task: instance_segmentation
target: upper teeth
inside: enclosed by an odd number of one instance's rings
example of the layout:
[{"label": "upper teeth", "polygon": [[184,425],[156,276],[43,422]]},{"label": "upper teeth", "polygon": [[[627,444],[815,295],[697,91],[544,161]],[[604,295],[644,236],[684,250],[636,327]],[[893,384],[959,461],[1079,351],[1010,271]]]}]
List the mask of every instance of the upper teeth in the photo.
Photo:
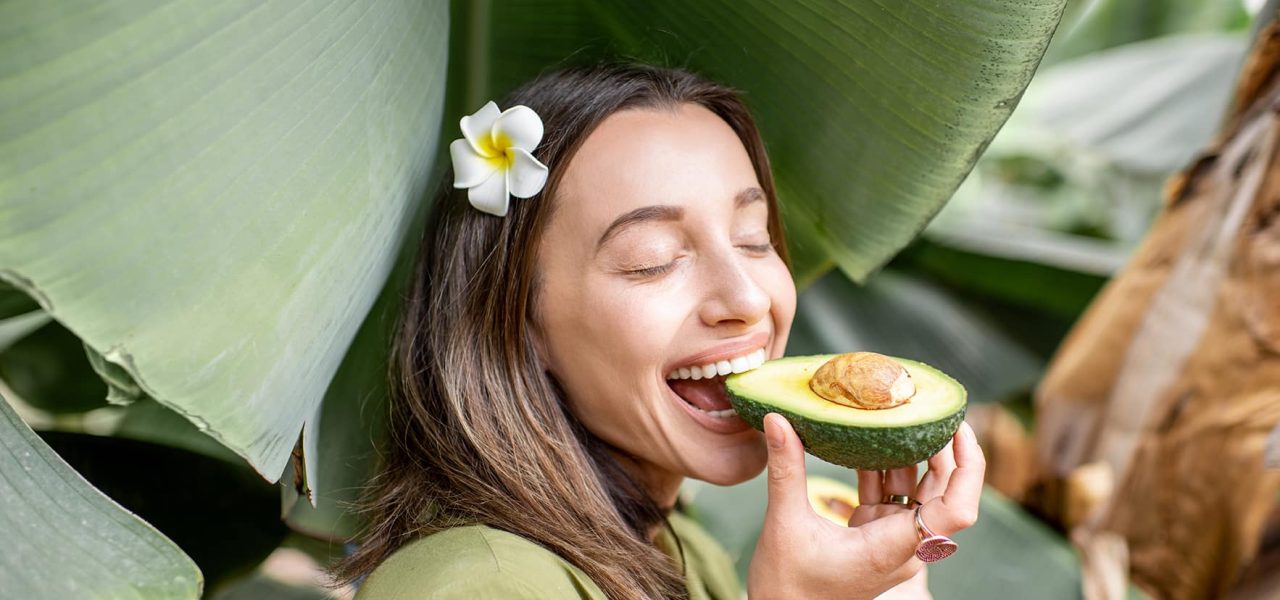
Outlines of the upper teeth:
[{"label": "upper teeth", "polygon": [[695,379],[710,378],[719,375],[727,375],[731,373],[739,373],[759,367],[766,359],[765,349],[761,348],[744,355],[700,366],[682,367],[668,374],[666,379]]}]

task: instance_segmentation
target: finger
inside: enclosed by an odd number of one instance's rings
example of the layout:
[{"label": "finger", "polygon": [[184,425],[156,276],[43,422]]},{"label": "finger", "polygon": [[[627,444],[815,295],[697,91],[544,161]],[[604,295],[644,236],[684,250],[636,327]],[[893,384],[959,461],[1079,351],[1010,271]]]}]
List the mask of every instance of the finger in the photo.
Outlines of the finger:
[{"label": "finger", "polygon": [[869,505],[860,503],[853,511],[847,523],[847,527],[856,527],[871,521],[876,517],[872,508],[878,505]]},{"label": "finger", "polygon": [[976,519],[985,475],[985,458],[976,440],[976,436],[967,423],[962,423],[954,439],[954,454],[957,467],[952,473],[941,499],[941,507],[946,510],[934,510],[928,513],[938,521],[936,525],[931,521],[928,526],[945,535],[971,526]]},{"label": "finger", "polygon": [[918,575],[922,577],[921,581],[918,583],[921,588],[927,588],[927,581],[923,578],[927,576],[923,574],[927,570],[924,562],[914,556],[903,564],[893,575],[894,579],[899,580],[899,584],[904,583]]},{"label": "finger", "polygon": [[916,488],[918,477],[918,465],[911,465],[911,466],[898,469],[889,470],[886,474],[884,482],[884,493],[888,495],[897,495],[912,496]]},{"label": "finger", "polygon": [[[926,589],[927,583],[924,579],[925,563],[917,559],[912,559],[900,565],[887,579],[893,584],[881,591],[877,598],[917,598],[922,596],[921,591]],[[917,577],[921,578],[916,581],[911,581]]]},{"label": "finger", "polygon": [[856,527],[880,518],[893,515],[905,511],[911,511],[915,509],[905,505],[892,504],[886,503],[878,503],[880,504],[860,505],[855,508],[848,522],[848,527]]},{"label": "finger", "polygon": [[803,446],[790,425],[784,417],[775,413],[768,413],[764,420],[765,433],[768,447],[768,502],[766,512],[766,520],[778,519],[783,515],[806,511],[812,514],[813,510],[809,502],[806,482]]},{"label": "finger", "polygon": [[928,469],[917,488],[917,497],[922,503],[939,496],[943,493],[945,486],[956,466],[953,450],[954,442],[950,441],[943,449],[928,459]]},{"label": "finger", "polygon": [[869,547],[877,550],[868,556],[877,570],[883,573],[893,573],[906,566],[911,561],[919,561],[915,557],[915,550],[919,539],[914,526],[913,511],[907,510],[898,510],[893,513],[873,520],[855,528],[864,538]]},{"label": "finger", "polygon": [[858,470],[858,483],[859,503],[862,505],[872,505],[880,503],[883,497],[883,471],[872,471]]}]

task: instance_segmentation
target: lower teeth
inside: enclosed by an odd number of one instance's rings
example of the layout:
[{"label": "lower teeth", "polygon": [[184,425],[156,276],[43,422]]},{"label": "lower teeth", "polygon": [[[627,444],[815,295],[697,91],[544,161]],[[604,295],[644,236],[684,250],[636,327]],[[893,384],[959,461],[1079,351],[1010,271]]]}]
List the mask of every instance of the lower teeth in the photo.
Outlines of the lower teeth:
[{"label": "lower teeth", "polygon": [[735,414],[735,412],[732,408],[720,410],[704,410],[694,406],[695,409],[711,416],[721,418],[731,416]]},{"label": "lower teeth", "polygon": [[[730,408],[719,410],[708,410],[700,408],[682,397],[680,398],[691,407],[700,412],[716,418],[723,418],[736,415],[736,411],[732,408]],[[723,380],[723,376],[716,376],[720,379]],[[675,393],[674,388],[671,392]],[[677,392],[676,396],[680,396]]]}]

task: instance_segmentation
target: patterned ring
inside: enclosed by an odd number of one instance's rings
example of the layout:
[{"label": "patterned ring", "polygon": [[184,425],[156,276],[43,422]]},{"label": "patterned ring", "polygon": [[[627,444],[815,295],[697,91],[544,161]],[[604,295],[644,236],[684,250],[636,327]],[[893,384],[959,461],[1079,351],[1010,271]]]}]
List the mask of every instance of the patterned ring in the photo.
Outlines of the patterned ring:
[{"label": "patterned ring", "polygon": [[924,524],[921,513],[923,505],[921,504],[916,507],[914,517],[915,525],[919,540],[915,553],[918,558],[927,563],[939,561],[951,555],[958,549],[958,545],[952,540],[946,536],[938,535],[933,532]]}]

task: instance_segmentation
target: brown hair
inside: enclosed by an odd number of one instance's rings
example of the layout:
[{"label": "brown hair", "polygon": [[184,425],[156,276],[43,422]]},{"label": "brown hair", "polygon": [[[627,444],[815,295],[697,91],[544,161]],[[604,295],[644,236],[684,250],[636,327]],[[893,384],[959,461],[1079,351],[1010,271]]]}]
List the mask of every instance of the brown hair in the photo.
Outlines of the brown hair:
[{"label": "brown hair", "polygon": [[776,251],[787,262],[773,179],[763,144],[750,113],[734,91],[684,70],[614,62],[559,69],[518,87],[498,104],[503,108],[523,104],[541,115],[546,135],[533,154],[551,170],[543,192],[529,199],[512,199],[508,214],[500,219],[470,207],[464,190],[452,189],[452,172],[446,172],[422,238],[412,281],[396,329],[391,358],[391,406],[388,447],[358,509],[370,518],[356,551],[330,570],[336,581],[350,582],[368,573],[405,543],[459,524],[480,523],[510,532],[542,545],[580,568],[611,598],[686,598],[685,579],[670,559],[648,541],[649,527],[665,521],[666,514],[608,452],[608,445],[585,428],[569,411],[561,389],[539,361],[530,333],[538,287],[536,248],[553,212],[557,186],[571,158],[589,134],[610,114],[628,108],[673,109],[686,102],[700,104],[723,118],[742,139],[769,203],[769,228]]}]

